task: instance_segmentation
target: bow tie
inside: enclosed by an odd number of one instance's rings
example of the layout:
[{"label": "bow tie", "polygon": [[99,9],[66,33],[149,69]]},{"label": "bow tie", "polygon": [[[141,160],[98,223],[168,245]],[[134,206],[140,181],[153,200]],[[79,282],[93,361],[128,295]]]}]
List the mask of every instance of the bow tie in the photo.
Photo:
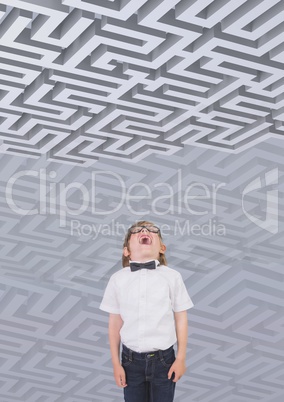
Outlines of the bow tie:
[{"label": "bow tie", "polygon": [[156,264],[154,260],[144,263],[134,262],[130,262],[130,268],[132,272],[145,268],[148,269],[154,269],[156,268]]}]

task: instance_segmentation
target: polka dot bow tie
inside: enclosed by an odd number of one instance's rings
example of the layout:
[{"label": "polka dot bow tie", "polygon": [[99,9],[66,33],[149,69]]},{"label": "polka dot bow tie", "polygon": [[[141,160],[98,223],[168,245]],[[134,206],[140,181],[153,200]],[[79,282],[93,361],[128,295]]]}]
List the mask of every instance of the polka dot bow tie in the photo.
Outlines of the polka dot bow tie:
[{"label": "polka dot bow tie", "polygon": [[156,264],[154,260],[153,261],[145,262],[147,263],[130,262],[130,268],[132,272],[138,271],[138,270],[146,268],[147,269],[154,269],[156,268]]}]

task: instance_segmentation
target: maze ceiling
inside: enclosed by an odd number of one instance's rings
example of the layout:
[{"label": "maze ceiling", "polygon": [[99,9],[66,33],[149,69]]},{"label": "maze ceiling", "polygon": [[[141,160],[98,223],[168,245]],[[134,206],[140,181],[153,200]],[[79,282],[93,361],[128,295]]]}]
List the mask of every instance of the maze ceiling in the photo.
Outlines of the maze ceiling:
[{"label": "maze ceiling", "polygon": [[[114,385],[108,342],[107,315],[98,309],[107,282],[111,274],[120,269],[123,230],[139,218],[149,217],[160,226],[170,228],[163,232],[168,262],[181,273],[195,305],[189,312],[188,370],[177,386],[176,402],[284,402],[283,313],[284,129],[283,125],[284,53],[283,37],[284,1],[266,0],[131,0],[0,0],[0,368],[0,402],[121,402],[123,392]],[[206,189],[209,196],[193,200],[190,206],[200,212],[208,210],[208,215],[192,215],[179,199],[195,183]],[[144,189],[151,191],[152,199],[133,200],[130,207],[125,201],[120,207],[122,183],[127,190],[141,184],[132,195],[145,195]],[[85,195],[78,190],[79,185],[86,190],[85,200],[94,193],[94,201],[99,212],[111,209],[113,213],[93,213],[90,202],[86,210],[81,210]],[[269,231],[259,225],[270,213],[277,222],[277,230]],[[11,200],[20,208],[27,210],[38,208],[41,212],[30,215],[16,213],[11,207]],[[212,222],[212,234],[197,234],[191,231],[195,224],[207,229]],[[225,234],[213,233],[218,224],[225,226]],[[67,204],[66,222],[61,222],[64,200]],[[218,188],[215,212],[212,204],[214,187]],[[173,212],[168,212],[170,190],[173,194]],[[14,182],[12,196],[6,185]],[[65,201],[61,196],[70,185]]]},{"label": "maze ceiling", "polygon": [[49,161],[89,166],[101,158],[136,162],[153,153],[171,155],[188,145],[217,149],[233,153],[238,153],[270,137],[284,137],[283,121],[284,113],[283,94],[284,82],[283,71],[284,53],[283,36],[284,2],[279,0],[87,0],[0,0],[1,31],[0,40],[1,101],[0,106],[0,152],[37,159],[44,154]]}]

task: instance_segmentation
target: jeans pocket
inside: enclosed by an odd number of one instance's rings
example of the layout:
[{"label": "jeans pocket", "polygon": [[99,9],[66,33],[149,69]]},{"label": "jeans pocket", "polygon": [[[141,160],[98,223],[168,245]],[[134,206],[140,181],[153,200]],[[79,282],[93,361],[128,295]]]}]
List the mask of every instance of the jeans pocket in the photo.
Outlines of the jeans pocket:
[{"label": "jeans pocket", "polygon": [[173,363],[174,363],[175,359],[175,355],[174,348],[171,352],[164,355],[163,356],[160,360],[163,366],[167,368],[170,368]]},{"label": "jeans pocket", "polygon": [[130,360],[129,356],[122,352],[121,357],[121,362],[122,366],[127,367],[125,366],[129,366],[132,362],[132,360]]}]

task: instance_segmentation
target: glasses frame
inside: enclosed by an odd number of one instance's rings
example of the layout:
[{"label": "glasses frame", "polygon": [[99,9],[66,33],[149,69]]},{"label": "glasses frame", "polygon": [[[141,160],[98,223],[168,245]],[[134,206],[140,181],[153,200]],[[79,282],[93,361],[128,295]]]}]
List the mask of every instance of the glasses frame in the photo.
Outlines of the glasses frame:
[{"label": "glasses frame", "polygon": [[[160,233],[160,229],[157,226],[153,225],[146,226],[144,225],[140,225],[135,227],[129,228],[129,233],[131,234],[135,234],[140,233],[143,229],[144,227],[148,232],[158,234]],[[131,231],[134,229],[139,227],[140,228],[141,228],[140,230],[133,232]],[[148,229],[152,227],[157,229],[157,231],[152,231]]]}]

